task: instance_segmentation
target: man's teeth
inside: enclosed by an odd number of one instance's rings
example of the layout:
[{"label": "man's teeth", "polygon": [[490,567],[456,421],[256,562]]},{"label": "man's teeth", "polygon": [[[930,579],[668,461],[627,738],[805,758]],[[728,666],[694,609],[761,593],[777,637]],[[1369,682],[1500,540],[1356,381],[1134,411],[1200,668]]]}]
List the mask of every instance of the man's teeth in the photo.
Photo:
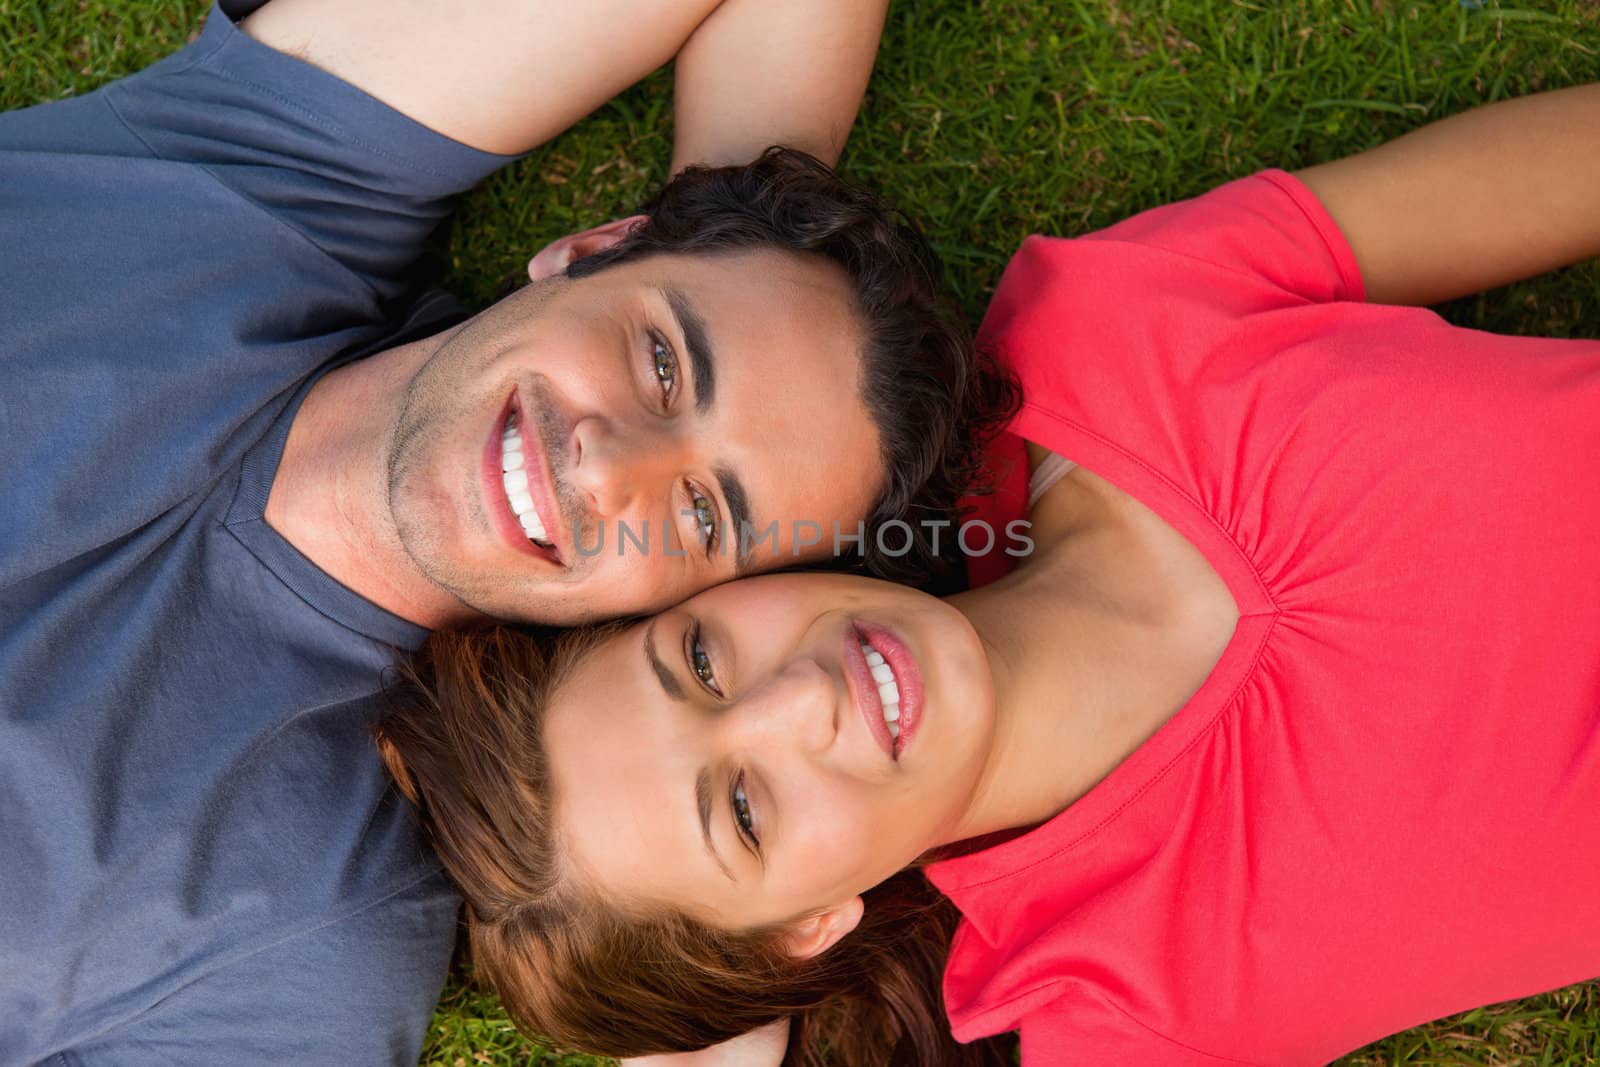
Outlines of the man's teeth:
[{"label": "man's teeth", "polygon": [[860,644],[874,681],[878,684],[883,716],[892,739],[899,739],[900,699],[898,685],[892,670],[882,655],[865,643]]},{"label": "man's teeth", "polygon": [[524,464],[523,444],[514,414],[508,418],[502,441],[502,464],[504,489],[511,508],[528,538],[550,548],[545,529],[535,509]]}]

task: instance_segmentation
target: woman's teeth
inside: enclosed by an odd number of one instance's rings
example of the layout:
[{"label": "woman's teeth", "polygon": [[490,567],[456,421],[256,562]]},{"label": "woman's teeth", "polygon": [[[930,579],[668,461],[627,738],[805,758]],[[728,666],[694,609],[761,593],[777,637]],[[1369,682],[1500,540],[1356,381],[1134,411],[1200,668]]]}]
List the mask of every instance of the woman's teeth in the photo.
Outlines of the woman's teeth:
[{"label": "woman's teeth", "polygon": [[554,547],[547,541],[547,534],[534,506],[524,465],[523,445],[517,423],[517,417],[514,413],[507,418],[502,445],[502,463],[504,491],[511,508],[529,539],[546,548]]},{"label": "woman's teeth", "polygon": [[898,739],[900,713],[898,684],[891,669],[882,655],[863,642],[860,646],[874,680],[878,684],[882,713],[892,739]]}]

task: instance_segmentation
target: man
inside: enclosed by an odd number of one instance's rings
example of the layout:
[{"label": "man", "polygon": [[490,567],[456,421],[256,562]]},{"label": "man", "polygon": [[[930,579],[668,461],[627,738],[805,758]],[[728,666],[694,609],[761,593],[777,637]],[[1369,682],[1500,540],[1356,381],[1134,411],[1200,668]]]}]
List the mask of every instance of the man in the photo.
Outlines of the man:
[{"label": "man", "polygon": [[[843,528],[947,502],[960,479],[945,457],[964,451],[952,412],[972,386],[971,362],[914,242],[870,203],[803,160],[776,155],[747,170],[699,172],[668,190],[640,229],[629,219],[561,240],[533,260],[529,287],[465,323],[408,291],[407,270],[452,196],[676,54],[678,99],[675,166],[745,160],[777,140],[835,159],[866,83],[884,5],[841,0],[546,4],[278,0],[224,4],[183,52],[99,92],[0,117],[0,360],[0,461],[0,996],[0,1065],[413,1063],[451,948],[456,902],[380,773],[366,732],[385,665],[429,627],[492,616],[549,623],[654,608],[717,580],[832,550],[795,533],[794,519]],[[654,541],[620,545],[618,522]]]}]

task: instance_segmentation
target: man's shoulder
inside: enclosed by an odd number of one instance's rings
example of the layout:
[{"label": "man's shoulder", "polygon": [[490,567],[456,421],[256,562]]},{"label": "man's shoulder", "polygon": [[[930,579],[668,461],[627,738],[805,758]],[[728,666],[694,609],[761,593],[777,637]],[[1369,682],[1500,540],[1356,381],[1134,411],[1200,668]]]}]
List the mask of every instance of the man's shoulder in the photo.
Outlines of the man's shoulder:
[{"label": "man's shoulder", "polygon": [[458,901],[440,874],[431,872],[376,898],[348,902],[352,907],[333,910],[222,965],[194,975],[172,993],[109,1032],[74,1046],[65,1054],[71,1067],[238,1064],[268,1067],[286,1063],[333,1067],[352,1064],[409,1066],[417,1062],[428,1024],[443,986],[453,948]]}]

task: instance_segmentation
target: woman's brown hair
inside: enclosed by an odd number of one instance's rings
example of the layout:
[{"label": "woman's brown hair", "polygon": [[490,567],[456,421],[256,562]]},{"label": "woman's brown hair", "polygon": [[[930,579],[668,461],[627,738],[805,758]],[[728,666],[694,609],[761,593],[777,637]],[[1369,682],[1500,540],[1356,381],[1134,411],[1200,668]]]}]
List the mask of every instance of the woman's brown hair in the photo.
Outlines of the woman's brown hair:
[{"label": "woman's brown hair", "polygon": [[794,1020],[785,1067],[972,1067],[1013,1063],[1011,1040],[956,1044],[940,1007],[940,980],[958,914],[914,868],[865,893],[865,912],[857,928],[817,958],[796,959],[784,950],[778,928],[728,932],[674,913],[627,911],[580,886],[562,860],[555,836],[554,802],[541,734],[542,710],[586,652],[622,629],[611,624],[558,632],[530,632],[501,627],[434,634],[401,673],[389,714],[375,727],[381,756],[397,785],[418,808],[433,845],[465,898],[469,945],[477,975],[492,985],[517,1025],[562,1047],[619,1057],[698,1049],[717,1044],[786,1016]]}]

